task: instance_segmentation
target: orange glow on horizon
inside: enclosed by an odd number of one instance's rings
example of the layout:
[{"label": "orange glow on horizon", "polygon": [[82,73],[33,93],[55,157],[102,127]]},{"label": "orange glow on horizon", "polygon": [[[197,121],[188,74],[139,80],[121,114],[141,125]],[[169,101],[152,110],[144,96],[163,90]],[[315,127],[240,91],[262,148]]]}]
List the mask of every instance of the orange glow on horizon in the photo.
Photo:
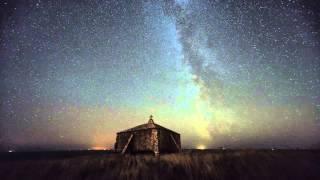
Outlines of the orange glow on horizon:
[{"label": "orange glow on horizon", "polygon": [[95,146],[96,147],[92,147],[88,150],[108,150],[108,148],[107,147]]},{"label": "orange glow on horizon", "polygon": [[200,145],[199,146],[198,144],[197,149],[202,150],[206,149],[206,146],[202,144]]}]

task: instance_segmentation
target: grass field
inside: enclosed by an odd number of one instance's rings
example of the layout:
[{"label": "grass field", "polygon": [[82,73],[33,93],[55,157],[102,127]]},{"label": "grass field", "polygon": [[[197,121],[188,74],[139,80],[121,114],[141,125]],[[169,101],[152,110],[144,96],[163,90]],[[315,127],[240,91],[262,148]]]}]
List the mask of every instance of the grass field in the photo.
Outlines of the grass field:
[{"label": "grass field", "polygon": [[50,152],[16,153],[0,153],[0,180],[13,179],[50,179],[54,180],[69,179],[163,179],[167,180],[172,179],[215,179],[219,180],[226,179],[286,179],[291,180],[295,179],[304,180],[311,179],[320,180],[320,150],[314,150],[226,150],[185,150],[181,153],[177,154],[166,154],[155,157],[149,154],[129,155],[122,155],[106,151],[80,151]]}]

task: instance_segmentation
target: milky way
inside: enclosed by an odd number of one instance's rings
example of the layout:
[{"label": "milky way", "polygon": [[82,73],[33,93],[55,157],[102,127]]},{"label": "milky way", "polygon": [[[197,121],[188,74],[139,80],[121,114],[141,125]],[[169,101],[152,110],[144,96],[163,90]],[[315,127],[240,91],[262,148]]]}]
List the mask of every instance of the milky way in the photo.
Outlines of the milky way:
[{"label": "milky way", "polygon": [[27,2],[1,1],[1,36],[0,58],[1,82],[0,141],[4,149],[12,148],[21,149],[50,148],[63,149],[107,147],[112,149],[116,132],[145,122],[152,113],[156,122],[181,133],[183,147],[257,147],[306,148],[318,146],[320,137],[320,22],[320,6],[315,2],[291,0],[285,1],[222,1],[183,0],[147,1],[135,2],[94,0],[90,1],[47,1],[36,0]]}]

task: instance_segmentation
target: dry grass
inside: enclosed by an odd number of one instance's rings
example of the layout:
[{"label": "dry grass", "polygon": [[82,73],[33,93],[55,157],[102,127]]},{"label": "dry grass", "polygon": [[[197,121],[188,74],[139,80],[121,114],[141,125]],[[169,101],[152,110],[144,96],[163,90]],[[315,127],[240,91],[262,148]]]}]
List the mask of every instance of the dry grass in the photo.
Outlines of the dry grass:
[{"label": "dry grass", "polygon": [[122,156],[118,154],[99,152],[82,153],[77,155],[70,155],[72,152],[66,155],[62,152],[57,155],[42,153],[43,155],[31,154],[10,155],[2,154],[0,164],[0,180],[11,179],[52,179],[56,180],[63,179],[137,179],[182,179],[275,179],[320,179],[320,151],[297,151],[293,150],[271,151],[261,150],[257,151],[253,150],[224,151],[220,150],[213,150],[211,151],[187,151],[177,154],[166,154],[159,157],[155,157],[151,155],[128,155]]}]

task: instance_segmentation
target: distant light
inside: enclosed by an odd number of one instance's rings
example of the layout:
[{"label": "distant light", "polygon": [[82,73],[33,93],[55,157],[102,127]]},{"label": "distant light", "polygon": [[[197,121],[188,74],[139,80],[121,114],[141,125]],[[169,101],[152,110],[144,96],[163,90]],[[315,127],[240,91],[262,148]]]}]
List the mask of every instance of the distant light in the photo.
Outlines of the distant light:
[{"label": "distant light", "polygon": [[9,153],[14,152],[14,150],[8,150]]},{"label": "distant light", "polygon": [[107,148],[106,147],[96,146],[97,147],[92,147],[87,150],[107,150]]},{"label": "distant light", "polygon": [[199,146],[198,144],[197,149],[202,150],[206,149],[206,146],[202,144],[200,145]]}]

